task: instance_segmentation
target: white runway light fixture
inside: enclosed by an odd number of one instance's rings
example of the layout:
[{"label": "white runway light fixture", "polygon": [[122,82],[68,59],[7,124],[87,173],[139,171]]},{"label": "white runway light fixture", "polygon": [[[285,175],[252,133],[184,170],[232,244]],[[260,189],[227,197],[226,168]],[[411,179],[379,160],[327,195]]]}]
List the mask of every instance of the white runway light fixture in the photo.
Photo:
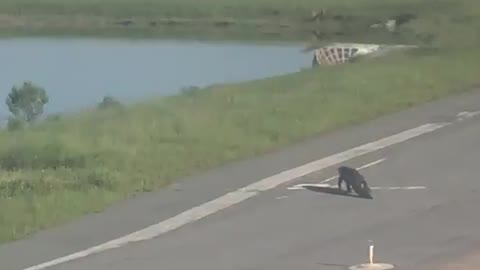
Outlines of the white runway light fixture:
[{"label": "white runway light fixture", "polygon": [[368,257],[369,255],[369,263],[362,264],[356,265],[349,267],[349,270],[395,270],[395,266],[390,264],[380,263],[375,263],[374,260],[374,245],[372,240],[369,240]]}]

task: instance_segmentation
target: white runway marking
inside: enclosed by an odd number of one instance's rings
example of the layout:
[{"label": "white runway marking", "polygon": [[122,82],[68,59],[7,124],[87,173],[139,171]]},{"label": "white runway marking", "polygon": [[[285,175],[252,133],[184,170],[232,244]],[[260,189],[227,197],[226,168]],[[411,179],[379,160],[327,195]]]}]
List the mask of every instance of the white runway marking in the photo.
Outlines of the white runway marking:
[{"label": "white runway marking", "polygon": [[97,246],[93,247],[59,258],[31,267],[22,270],[38,270],[92,255],[108,250],[121,247],[133,242],[148,240],[160,235],[176,229],[187,224],[203,218],[241,202],[256,195],[260,192],[269,190],[289,181],[349,160],[408,140],[437,130],[449,124],[450,123],[429,123],[362,145],[312,162],[280,173],[260,180],[254,183],[201,205],[193,208],[173,217],[132,233]]},{"label": "white runway marking", "polygon": [[306,186],[307,187],[331,187],[331,185],[327,183],[314,184],[310,183],[302,183],[304,184],[299,184],[286,188],[289,190],[304,190]]},{"label": "white runway marking", "polygon": [[[291,187],[290,190],[303,190],[307,188],[308,187],[315,187],[322,188],[320,187],[327,188],[337,188],[337,186],[323,183],[317,184],[311,184],[306,183],[302,184],[299,184]],[[371,190],[417,190],[426,189],[426,187],[424,186],[406,186],[404,187],[370,187]]]},{"label": "white runway marking", "polygon": [[404,187],[370,187],[370,189],[375,190],[415,190],[426,189],[426,187],[424,186],[408,186]]},{"label": "white runway marking", "polygon": [[[357,170],[361,170],[378,164],[386,160],[386,158],[383,158],[376,161],[369,163],[357,168]],[[339,176],[338,175],[329,178],[322,181],[320,182],[322,183],[326,183],[335,179]]]},{"label": "white runway marking", "polygon": [[[386,160],[386,158],[381,158],[383,159],[380,159],[364,165],[355,169],[360,170],[361,170],[378,164]],[[299,184],[301,185],[296,185],[286,188],[289,190],[297,190],[304,189],[300,186],[306,184]],[[319,183],[326,183],[335,179],[339,176],[337,175],[338,176],[333,176],[324,180],[323,180]]]},{"label": "white runway marking", "polygon": [[476,111],[472,112],[465,111],[457,114],[457,119],[458,121],[462,121],[466,119],[472,118],[478,115],[480,115],[480,111]]}]

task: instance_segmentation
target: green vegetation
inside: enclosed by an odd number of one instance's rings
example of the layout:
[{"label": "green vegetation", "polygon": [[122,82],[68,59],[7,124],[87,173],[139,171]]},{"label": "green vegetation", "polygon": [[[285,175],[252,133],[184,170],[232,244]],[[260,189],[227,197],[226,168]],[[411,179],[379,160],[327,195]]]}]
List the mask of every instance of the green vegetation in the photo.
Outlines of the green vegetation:
[{"label": "green vegetation", "polygon": [[309,15],[315,10],[325,9],[337,13],[353,13],[361,15],[371,15],[375,14],[394,15],[400,12],[412,12],[412,7],[416,7],[414,11],[434,13],[440,9],[451,8],[455,2],[461,5],[475,5],[473,1],[460,0],[453,2],[449,0],[391,0],[387,2],[375,0],[359,0],[355,1],[347,0],[300,0],[296,1],[280,0],[246,0],[242,1],[230,0],[205,0],[201,1],[191,0],[0,0],[0,9],[8,14],[31,14],[48,15],[52,14],[65,15],[89,15],[105,17],[144,17],[187,18],[193,19],[200,18],[233,18],[241,20],[250,19],[281,18],[302,19]]},{"label": "green vegetation", "polygon": [[[357,41],[364,40],[377,40],[381,42],[416,42],[429,43],[433,37],[448,42],[457,38],[457,33],[467,25],[471,35],[462,37],[478,41],[478,17],[480,13],[480,1],[470,0],[391,0],[387,1],[369,0],[299,0],[295,1],[283,0],[201,0],[12,0],[0,0],[0,34],[36,34],[40,33],[57,34],[79,34],[151,36],[188,36],[196,38],[213,37],[249,37],[275,39],[295,38],[300,39],[310,38],[313,32],[323,40],[328,39]],[[400,25],[395,35],[378,29],[370,29],[371,25],[404,14],[414,15],[417,19]],[[323,13],[317,20],[311,20],[314,13]]]},{"label": "green vegetation", "polygon": [[[157,189],[181,177],[234,160],[254,156],[338,128],[466,90],[478,81],[478,71],[480,67],[480,0],[300,0],[296,1],[278,0],[137,0],[0,0],[0,33],[46,33],[71,32],[84,33],[122,31],[161,33],[182,33],[188,36],[224,35],[244,34],[254,36],[261,32],[276,37],[293,36],[306,39],[313,31],[320,41],[330,38],[360,42],[386,41],[430,45],[430,49],[425,48],[400,52],[381,58],[366,58],[351,64],[326,68],[322,67],[284,76],[202,89],[186,89],[181,95],[130,105],[121,104],[111,97],[106,97],[97,107],[78,114],[53,116],[26,129],[18,129],[19,114],[11,110],[18,122],[11,121],[11,130],[0,130],[0,242],[16,239],[41,229],[65,222],[86,213],[100,211],[110,204],[141,192]],[[396,16],[413,15],[414,19],[401,24],[393,31],[369,26]],[[313,11],[326,14],[318,20],[310,20]],[[38,105],[49,100],[34,98]],[[41,106],[35,106],[37,113]]]},{"label": "green vegetation", "polygon": [[25,82],[21,87],[15,86],[12,89],[6,100],[7,107],[13,116],[9,118],[8,125],[9,130],[19,129],[32,124],[43,114],[44,105],[48,102],[48,96],[45,89],[37,86],[30,82]]},{"label": "green vegetation", "polygon": [[463,91],[478,80],[480,52],[474,49],[461,51],[455,50],[424,50],[399,52],[384,58],[368,59],[347,65],[309,70],[284,76],[236,84],[222,85],[200,90],[196,88],[187,89],[180,95],[132,105],[116,106],[103,106],[78,114],[56,117],[25,130],[0,132],[0,163],[3,167],[0,173],[0,240],[5,241],[24,236],[34,231],[67,221],[84,213],[102,210],[105,206],[139,192],[154,190],[182,176],[219,165],[227,161],[254,156],[327,131],[395,111],[450,94]]}]

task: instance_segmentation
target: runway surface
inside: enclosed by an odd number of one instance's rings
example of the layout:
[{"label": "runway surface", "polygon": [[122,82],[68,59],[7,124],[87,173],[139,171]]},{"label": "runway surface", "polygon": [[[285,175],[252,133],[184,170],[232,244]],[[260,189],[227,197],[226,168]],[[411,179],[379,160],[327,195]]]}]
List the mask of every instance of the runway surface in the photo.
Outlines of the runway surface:
[{"label": "runway surface", "polygon": [[[92,215],[74,224],[44,232],[25,240],[0,247],[2,269],[40,269],[65,270],[98,269],[136,270],[151,269],[185,270],[190,269],[215,270],[347,269],[351,265],[368,262],[367,254],[369,239],[375,244],[375,261],[393,264],[400,269],[439,269],[448,262],[460,260],[480,247],[480,210],[480,180],[477,173],[480,163],[480,115],[474,112],[480,110],[480,94],[476,93],[432,104],[344,131],[343,135],[333,136],[292,148],[287,152],[280,152],[257,162],[264,167],[255,172],[255,165],[244,163],[204,174],[204,179],[183,182],[155,196],[164,195],[163,200],[152,196],[128,202],[101,215]],[[42,264],[122,236],[146,226],[160,222],[233,191],[232,197],[221,201],[222,207],[212,204],[198,209],[217,209],[201,219],[183,224],[174,230],[167,229],[156,237],[139,242],[47,267]],[[373,190],[373,200],[368,200],[336,193],[334,188],[320,188],[318,183],[336,185],[336,168],[341,163],[360,168]],[[348,155],[334,155],[371,141],[379,142],[382,138],[421,126],[427,123],[439,124],[438,128],[377,150],[372,146],[349,152],[352,158],[337,164],[333,161]],[[254,191],[246,190],[236,194],[237,190],[272,175]],[[284,174],[279,173],[318,159],[322,161]],[[301,171],[310,171],[307,175],[297,178],[292,177]],[[102,235],[101,230],[112,231]],[[154,236],[154,230],[145,233]],[[79,239],[77,246],[72,237]],[[333,162],[333,166],[322,165]]]}]

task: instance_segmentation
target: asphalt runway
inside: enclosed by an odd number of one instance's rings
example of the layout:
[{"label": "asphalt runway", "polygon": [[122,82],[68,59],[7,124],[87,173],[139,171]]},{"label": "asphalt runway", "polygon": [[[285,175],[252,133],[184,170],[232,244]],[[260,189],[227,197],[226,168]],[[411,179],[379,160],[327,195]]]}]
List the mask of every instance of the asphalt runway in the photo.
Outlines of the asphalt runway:
[{"label": "asphalt runway", "polygon": [[467,123],[461,123],[447,127],[443,130],[379,152],[346,163],[357,167],[382,157],[386,160],[362,171],[371,186],[385,187],[394,186],[426,186],[424,190],[373,190],[373,200],[306,190],[288,190],[289,185],[306,182],[315,183],[334,175],[334,170],[330,169],[311,177],[301,178],[234,206],[203,220],[189,224],[177,230],[154,239],[113,250],[52,268],[66,270],[96,269],[100,270],[161,269],[177,270],[198,269],[206,270],[243,269],[289,270],[294,269],[344,269],[348,266],[367,262],[368,241],[372,240],[375,245],[375,261],[394,264],[400,269],[416,269],[420,266],[425,267],[439,256],[450,256],[460,250],[469,249],[480,243],[480,204],[478,170],[480,158],[480,121],[474,120]]},{"label": "asphalt runway", "polygon": [[[480,95],[475,95],[469,99],[447,108],[433,107],[429,120],[448,121],[450,124],[438,130],[341,163],[357,167],[372,164],[361,170],[371,187],[375,187],[372,200],[358,198],[317,189],[291,188],[299,184],[335,184],[336,165],[279,185],[241,202],[232,205],[205,218],[185,225],[154,238],[42,269],[69,270],[91,269],[102,270],[112,269],[125,270],[161,269],[176,270],[198,269],[205,270],[239,270],[346,269],[351,265],[367,262],[368,241],[372,240],[375,245],[375,261],[393,264],[400,269],[437,269],[439,262],[454,260],[480,247],[480,210],[479,182],[477,170],[480,166],[480,118],[472,114],[470,118],[457,113],[459,108],[468,103],[468,109],[480,108]],[[4,269],[21,270],[33,264],[31,253],[35,250],[27,245],[34,242],[38,251],[42,253],[40,246],[46,234],[0,248],[0,259],[4,260],[6,255],[12,254],[12,262]],[[213,181],[203,192],[208,193],[208,188],[212,190],[211,196],[235,190],[236,186],[218,188]],[[26,252],[24,265],[14,255],[22,246],[31,248]],[[49,254],[35,258],[36,265],[55,257]],[[142,215],[140,208],[131,216]],[[68,249],[64,254],[58,252],[56,258],[67,254]],[[228,180],[228,169],[222,177]],[[407,187],[423,187],[414,190]],[[93,237],[96,228],[91,227]],[[424,120],[419,116],[416,120]]]}]

